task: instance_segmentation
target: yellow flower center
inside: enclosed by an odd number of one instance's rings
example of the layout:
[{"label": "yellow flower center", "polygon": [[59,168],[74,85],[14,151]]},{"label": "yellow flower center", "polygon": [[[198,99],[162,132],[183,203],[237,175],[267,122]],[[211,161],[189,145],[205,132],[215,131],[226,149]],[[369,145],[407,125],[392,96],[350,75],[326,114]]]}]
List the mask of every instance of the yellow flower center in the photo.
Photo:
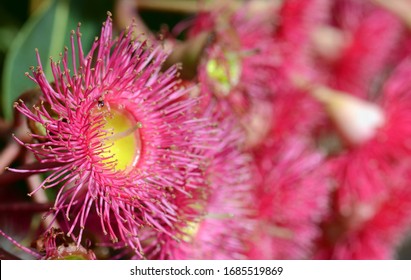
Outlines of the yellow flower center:
[{"label": "yellow flower center", "polygon": [[106,122],[103,128],[104,130],[108,131],[108,135],[104,139],[104,144],[107,148],[99,155],[103,158],[102,162],[113,167],[117,171],[128,171],[137,164],[141,151],[141,142],[139,129],[142,128],[142,124],[136,121],[128,111],[116,108],[111,108],[109,112],[106,108],[102,108],[102,110],[106,110],[107,113],[105,117]]}]

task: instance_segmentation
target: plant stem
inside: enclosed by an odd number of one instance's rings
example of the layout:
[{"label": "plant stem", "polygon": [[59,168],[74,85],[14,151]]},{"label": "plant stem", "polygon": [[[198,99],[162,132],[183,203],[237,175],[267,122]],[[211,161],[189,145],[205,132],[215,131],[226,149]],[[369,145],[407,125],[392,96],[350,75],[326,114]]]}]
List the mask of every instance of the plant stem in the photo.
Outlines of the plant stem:
[{"label": "plant stem", "polygon": [[182,13],[195,13],[199,11],[200,4],[196,1],[186,0],[177,0],[173,1],[165,0],[137,0],[137,4],[139,9],[144,10],[149,10],[169,12]]},{"label": "plant stem", "polygon": [[[39,189],[34,193],[32,197],[35,202],[39,204],[43,204],[49,205],[49,201],[46,194],[44,189]],[[42,182],[41,176],[37,174],[27,178],[27,182],[29,186],[29,188],[31,192],[35,190]],[[48,215],[42,219],[42,222],[45,228],[55,227],[56,228],[60,228],[60,226],[53,216],[52,215]],[[48,208],[46,211],[49,210]]]},{"label": "plant stem", "polygon": [[8,138],[11,130],[12,130],[12,124],[8,122],[3,119],[0,119],[0,134],[1,138]]},{"label": "plant stem", "polygon": [[182,42],[177,43],[174,47],[172,52],[163,65],[164,69],[166,69],[171,66],[177,63],[182,63],[183,67],[181,73],[182,78],[189,80],[194,78],[197,72],[198,65],[206,47],[213,37],[213,34],[210,32],[204,32],[199,34],[195,37]]},{"label": "plant stem", "polygon": [[155,39],[155,37],[147,26],[141,18],[138,12],[138,3],[134,0],[116,0],[114,8],[114,19],[116,26],[120,29],[125,29],[130,25],[133,20],[136,25],[135,35],[139,34],[137,38],[140,41],[147,41],[149,42]]},{"label": "plant stem", "polygon": [[41,259],[41,255],[26,247],[21,244],[5,233],[0,229],[0,235],[2,236],[8,240],[17,247],[28,254],[29,254],[39,259],[40,257]]},{"label": "plant stem", "polygon": [[196,13],[200,11],[206,11],[211,10],[217,7],[226,6],[232,6],[236,7],[242,4],[245,1],[237,0],[208,1],[184,0],[172,0],[174,1],[166,0],[136,0],[139,10],[147,10],[178,13],[187,14]]},{"label": "plant stem", "polygon": [[18,155],[20,151],[20,147],[21,147],[18,143],[14,141],[9,141],[3,151],[1,152],[0,157],[0,174],[4,172],[5,168],[11,164]]},{"label": "plant stem", "polygon": [[42,203],[22,202],[15,202],[13,203],[4,203],[0,204],[0,213],[7,212],[45,212],[49,210],[53,205],[49,203]]}]

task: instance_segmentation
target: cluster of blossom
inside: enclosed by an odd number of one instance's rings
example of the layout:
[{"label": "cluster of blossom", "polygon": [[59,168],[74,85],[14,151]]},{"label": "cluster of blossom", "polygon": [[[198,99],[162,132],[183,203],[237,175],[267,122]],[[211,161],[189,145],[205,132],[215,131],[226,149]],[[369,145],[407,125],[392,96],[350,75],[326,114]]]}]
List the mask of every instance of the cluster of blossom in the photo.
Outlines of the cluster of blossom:
[{"label": "cluster of blossom", "polygon": [[[37,243],[36,257],[49,259],[62,258],[205,259],[391,259],[411,228],[411,124],[411,37],[407,19],[395,5],[376,0],[300,0],[268,1],[254,0],[239,5],[225,5],[199,12],[189,23],[186,41],[194,40],[205,33],[213,34],[201,52],[194,77],[189,80],[179,76],[180,64],[164,69],[164,63],[172,50],[165,50],[163,41],[141,39],[132,25],[114,39],[110,14],[88,53],[83,52],[80,27],[71,35],[71,45],[57,62],[50,61],[54,82],[47,81],[38,53],[38,65],[29,76],[43,92],[35,105],[31,106],[22,101],[14,107],[29,119],[31,142],[15,139],[29,150],[44,167],[35,171],[47,173],[45,180],[29,195],[35,195],[40,190],[57,189],[54,206],[50,211],[55,220]],[[23,173],[34,170],[16,168],[11,171]],[[404,5],[411,7],[409,0],[398,0]],[[109,248],[110,253],[102,253],[99,247]]]}]

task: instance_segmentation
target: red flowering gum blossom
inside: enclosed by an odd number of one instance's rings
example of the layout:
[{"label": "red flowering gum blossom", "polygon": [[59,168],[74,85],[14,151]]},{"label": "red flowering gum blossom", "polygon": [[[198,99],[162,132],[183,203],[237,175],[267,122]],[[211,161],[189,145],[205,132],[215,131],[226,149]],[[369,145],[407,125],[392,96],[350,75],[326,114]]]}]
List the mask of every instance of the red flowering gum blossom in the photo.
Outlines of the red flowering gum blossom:
[{"label": "red flowering gum blossom", "polygon": [[345,42],[338,59],[328,65],[324,72],[324,76],[329,76],[331,80],[327,83],[333,88],[349,92],[356,96],[366,98],[365,94],[370,89],[371,85],[378,83],[379,78],[386,73],[387,67],[394,59],[402,45],[399,40],[403,30],[399,20],[390,13],[379,8],[371,4],[370,1],[364,1],[338,0],[333,3],[333,13],[334,22],[330,22],[329,25],[334,25],[336,30],[345,38]]},{"label": "red flowering gum blossom", "polygon": [[[88,54],[84,54],[81,39],[80,27],[71,36],[72,69],[69,69],[68,48],[59,62],[50,61],[54,80],[53,85],[47,81],[37,52],[38,65],[29,77],[38,85],[43,93],[40,103],[30,109],[22,102],[15,105],[16,109],[38,125],[38,131],[32,134],[34,143],[26,143],[16,140],[34,153],[40,163],[55,163],[54,167],[38,170],[51,172],[32,194],[39,189],[59,188],[54,207],[56,213],[63,213],[69,224],[68,236],[78,229],[77,240],[79,245],[89,212],[95,212],[100,218],[101,228],[114,242],[119,241],[132,247],[138,254],[142,251],[138,236],[140,227],[149,226],[169,234],[162,224],[170,224],[176,217],[175,207],[171,199],[177,192],[187,194],[197,187],[196,183],[187,181],[186,177],[202,178],[199,167],[204,158],[193,152],[207,149],[202,138],[206,120],[194,117],[190,109],[199,101],[192,98],[182,98],[188,91],[178,86],[178,67],[174,66],[161,73],[161,67],[167,55],[156,43],[152,47],[133,39],[132,28],[127,29],[116,39],[112,39],[112,23],[110,15],[103,25],[100,37],[96,39]],[[30,170],[13,170],[17,172],[27,172]]]},{"label": "red flowering gum blossom", "polygon": [[216,98],[223,107],[228,107],[239,118],[247,133],[247,147],[254,147],[262,142],[268,131],[268,126],[262,124],[271,118],[272,113],[269,104],[273,94],[272,78],[275,74],[274,69],[276,58],[270,55],[273,44],[271,33],[274,29],[274,23],[268,17],[275,13],[270,3],[265,3],[267,10],[258,10],[252,9],[252,5],[257,3],[252,1],[237,10],[222,9],[200,14],[191,29],[192,36],[201,31],[210,30],[214,31],[214,39],[207,47],[198,68],[199,73],[198,77],[201,87],[201,94],[205,97],[204,101]]},{"label": "red flowering gum blossom", "polygon": [[208,111],[215,125],[212,133],[215,137],[213,150],[208,152],[211,160],[203,167],[207,181],[207,186],[192,199],[177,197],[175,202],[178,207],[178,219],[173,226],[174,234],[179,239],[171,238],[163,233],[148,232],[146,238],[142,243],[146,245],[146,257],[156,259],[246,259],[247,242],[251,237],[252,229],[255,223],[252,218],[251,205],[255,202],[252,191],[253,185],[252,175],[253,169],[250,155],[241,152],[241,146],[244,141],[244,135],[238,127],[234,118],[221,117],[218,107],[214,107],[215,112]]},{"label": "red flowering gum blossom", "polygon": [[256,156],[260,172],[260,179],[256,194],[259,199],[258,206],[258,223],[254,237],[251,241],[249,257],[253,259],[301,259],[309,257],[315,240],[320,234],[320,229],[318,225],[326,213],[328,208],[329,182],[326,168],[323,167],[324,160],[321,154],[314,151],[303,141],[297,138],[288,138],[287,141],[279,141],[271,147],[266,147]]},{"label": "red flowering gum blossom", "polygon": [[317,67],[315,65],[315,59],[312,55],[312,37],[317,27],[324,21],[327,16],[325,12],[329,6],[330,1],[324,0],[291,0],[287,1],[283,1],[278,12],[278,26],[272,36],[274,43],[271,47],[272,56],[277,57],[276,70],[275,74],[271,79],[276,82],[277,94],[281,94],[282,91],[289,86],[292,81],[294,74],[297,73],[312,78],[316,77],[318,73]]},{"label": "red flowering gum blossom", "polygon": [[319,247],[315,257],[320,258],[355,259],[389,259],[393,257],[395,246],[399,244],[411,225],[410,210],[411,199],[409,186],[410,166],[410,152],[409,139],[411,135],[410,120],[411,99],[409,78],[411,73],[411,63],[409,59],[402,62],[383,85],[379,105],[385,117],[384,125],[377,130],[373,138],[347,150],[342,154],[328,162],[332,169],[333,179],[336,186],[333,197],[333,215],[326,218],[323,224],[324,234],[319,242]]},{"label": "red flowering gum blossom", "polygon": [[406,160],[384,169],[373,159],[361,158],[364,154],[360,156],[351,155],[341,160],[336,167],[340,170],[335,178],[337,187],[334,197],[332,215],[328,216],[322,225],[323,235],[319,240],[313,258],[322,259],[394,259],[395,249],[404,238],[411,227],[411,191],[409,187],[410,161]]}]

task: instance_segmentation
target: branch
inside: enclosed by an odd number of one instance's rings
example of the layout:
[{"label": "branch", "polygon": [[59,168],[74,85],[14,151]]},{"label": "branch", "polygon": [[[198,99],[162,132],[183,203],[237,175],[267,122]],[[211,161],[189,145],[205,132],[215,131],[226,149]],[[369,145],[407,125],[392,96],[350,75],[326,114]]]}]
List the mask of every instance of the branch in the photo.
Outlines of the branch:
[{"label": "branch", "polygon": [[36,163],[25,164],[15,169],[17,170],[21,170],[21,172],[10,171],[8,167],[4,168],[7,169],[1,174],[0,175],[0,186],[5,186],[25,179],[34,174],[37,174],[49,171],[56,167],[62,166],[65,163],[58,163],[54,162],[50,163],[46,163],[34,162]]},{"label": "branch", "polygon": [[45,212],[49,211],[51,207],[53,207],[54,206],[50,203],[42,203],[22,202],[16,202],[12,203],[4,203],[0,204],[0,213],[7,212]]}]

